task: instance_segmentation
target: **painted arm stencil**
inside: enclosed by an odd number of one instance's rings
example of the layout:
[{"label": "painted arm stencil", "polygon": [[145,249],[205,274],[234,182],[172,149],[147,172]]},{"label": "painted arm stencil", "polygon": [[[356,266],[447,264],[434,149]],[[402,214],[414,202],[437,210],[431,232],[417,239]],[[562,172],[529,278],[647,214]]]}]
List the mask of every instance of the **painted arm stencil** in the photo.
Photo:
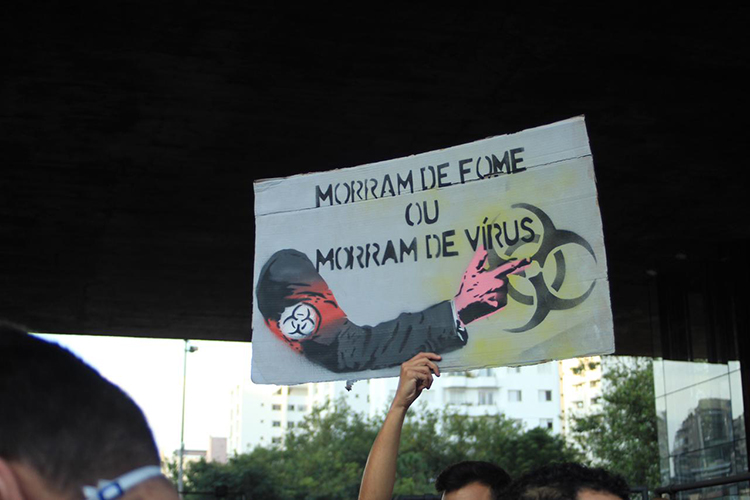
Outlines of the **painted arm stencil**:
[{"label": "painted arm stencil", "polygon": [[[463,347],[467,341],[465,325],[495,313],[507,304],[507,276],[523,269],[523,261],[511,262],[491,271],[484,269],[487,261],[487,252],[480,248],[474,256],[463,277],[458,293],[452,301],[446,300],[419,312],[401,314],[394,319],[371,326],[361,326],[351,322],[338,304],[331,290],[305,254],[289,249],[276,252],[266,263],[261,271],[256,289],[257,305],[269,329],[291,347],[312,361],[334,372],[346,372],[377,369],[399,365],[421,352],[446,353]],[[454,306],[459,322],[453,315]]]}]

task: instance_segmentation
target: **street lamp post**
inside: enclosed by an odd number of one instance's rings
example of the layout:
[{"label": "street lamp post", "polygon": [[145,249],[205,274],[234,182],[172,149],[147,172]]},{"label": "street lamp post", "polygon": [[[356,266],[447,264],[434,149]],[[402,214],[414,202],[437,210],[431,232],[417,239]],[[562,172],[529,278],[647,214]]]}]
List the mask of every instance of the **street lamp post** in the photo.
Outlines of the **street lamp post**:
[{"label": "street lamp post", "polygon": [[184,339],[184,346],[183,369],[182,407],[181,426],[181,432],[179,456],[178,483],[178,492],[181,499],[183,498],[183,475],[184,453],[185,449],[184,438],[185,409],[186,387],[186,372],[187,354],[192,353],[198,350],[198,346],[192,346],[188,344],[188,339]]}]

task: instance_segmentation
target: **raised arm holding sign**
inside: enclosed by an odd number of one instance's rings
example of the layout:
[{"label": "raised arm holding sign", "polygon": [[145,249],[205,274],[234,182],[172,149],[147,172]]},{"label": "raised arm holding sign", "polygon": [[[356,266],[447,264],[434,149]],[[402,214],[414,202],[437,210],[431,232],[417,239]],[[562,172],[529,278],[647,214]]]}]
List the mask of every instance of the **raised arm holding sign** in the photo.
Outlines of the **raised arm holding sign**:
[{"label": "raised arm holding sign", "polygon": [[425,389],[432,387],[433,375],[440,377],[440,371],[436,362],[440,360],[440,356],[434,353],[420,353],[402,364],[397,391],[382,427],[371,449],[363,476],[359,496],[359,500],[391,500],[396,477],[396,466],[401,433],[406,414],[411,405]]},{"label": "raised arm holding sign", "polygon": [[[401,365],[399,383],[393,401],[368,457],[360,489],[359,500],[388,500],[392,498],[396,477],[396,467],[402,427],[408,410],[423,391],[431,388],[435,376],[440,376],[439,361],[443,358],[435,353],[424,352],[418,354]],[[480,461],[464,461],[449,466],[438,475],[435,484],[436,490],[441,493],[444,500],[457,500],[469,498],[480,500],[498,500],[502,489],[510,483],[510,477],[504,469],[492,463]]]}]

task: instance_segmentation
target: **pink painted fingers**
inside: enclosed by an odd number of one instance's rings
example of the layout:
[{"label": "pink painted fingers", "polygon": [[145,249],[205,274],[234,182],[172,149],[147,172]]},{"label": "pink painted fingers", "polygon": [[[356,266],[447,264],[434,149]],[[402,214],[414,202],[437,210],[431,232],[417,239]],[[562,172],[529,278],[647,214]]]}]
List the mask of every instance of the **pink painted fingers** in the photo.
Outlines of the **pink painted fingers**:
[{"label": "pink painted fingers", "polygon": [[485,249],[480,245],[463,275],[459,289],[454,299],[454,304],[460,321],[465,325],[498,312],[507,305],[507,276],[520,272],[531,264],[527,258],[509,262],[493,270],[485,269],[488,255]]}]

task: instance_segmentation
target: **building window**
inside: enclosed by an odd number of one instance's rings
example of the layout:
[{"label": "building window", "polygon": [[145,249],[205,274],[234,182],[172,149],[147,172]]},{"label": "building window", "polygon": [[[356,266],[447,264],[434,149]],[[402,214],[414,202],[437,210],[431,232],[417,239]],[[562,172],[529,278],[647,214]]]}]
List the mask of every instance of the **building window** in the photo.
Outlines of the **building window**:
[{"label": "building window", "polygon": [[553,420],[551,419],[540,419],[540,427],[543,428],[550,430],[553,430]]},{"label": "building window", "polygon": [[547,402],[552,401],[552,391],[550,390],[539,390],[539,401],[542,402]]},{"label": "building window", "polygon": [[508,372],[511,373],[520,373],[521,371],[521,367],[508,367]]},{"label": "building window", "polygon": [[513,402],[521,402],[522,400],[522,391],[520,390],[509,390],[508,393],[508,401]]},{"label": "building window", "polygon": [[591,388],[595,388],[599,386],[600,381],[598,380],[594,380],[590,381],[590,386]]},{"label": "building window", "polygon": [[488,390],[480,390],[478,393],[478,405],[494,405],[494,391]]},{"label": "building window", "polygon": [[302,412],[306,411],[306,405],[297,405],[297,409]]},{"label": "building window", "polygon": [[540,373],[551,373],[552,363],[543,363],[537,365],[537,372]]},{"label": "building window", "polygon": [[289,404],[288,406],[288,410],[290,411],[294,411],[295,408],[293,404]]},{"label": "building window", "polygon": [[273,394],[277,395],[281,395],[282,393],[282,388],[280,388]]},{"label": "building window", "polygon": [[466,401],[466,393],[461,390],[447,390],[446,393],[447,404],[464,404]]},{"label": "building window", "polygon": [[583,401],[577,401],[573,403],[575,404],[575,406],[580,409],[584,408],[584,404]]},{"label": "building window", "polygon": [[591,398],[591,404],[598,404],[600,401],[600,397],[595,397]]},{"label": "building window", "polygon": [[275,444],[280,444],[282,438],[280,437],[273,437],[272,439],[272,443]]},{"label": "building window", "polygon": [[287,423],[287,428],[291,428],[290,429],[295,427],[295,422],[291,422],[291,421]]},{"label": "building window", "polygon": [[281,409],[281,405],[279,404],[273,404],[272,406],[272,410],[275,411],[280,411]]},{"label": "building window", "polygon": [[281,427],[281,422],[279,421],[272,421],[272,427]]}]

